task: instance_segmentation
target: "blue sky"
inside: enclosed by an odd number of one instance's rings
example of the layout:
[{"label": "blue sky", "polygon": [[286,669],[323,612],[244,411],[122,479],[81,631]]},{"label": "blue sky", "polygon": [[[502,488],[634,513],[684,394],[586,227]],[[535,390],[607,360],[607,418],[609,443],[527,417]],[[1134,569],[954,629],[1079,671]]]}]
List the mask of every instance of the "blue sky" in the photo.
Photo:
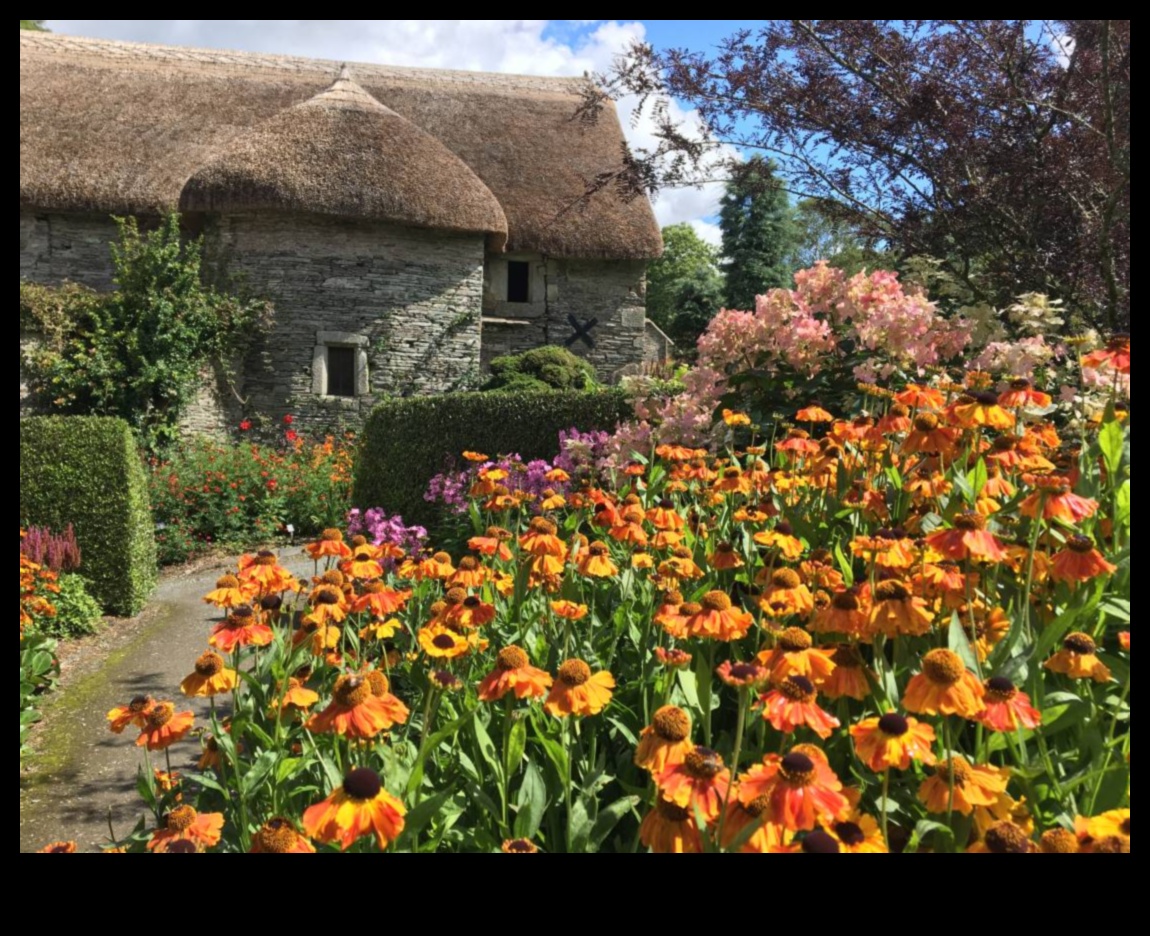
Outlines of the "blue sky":
[{"label": "blue sky", "polygon": [[[645,39],[660,47],[683,46],[695,49],[713,49],[723,37],[743,26],[754,27],[759,21],[687,21],[485,20],[481,21],[321,20],[48,20],[46,25],[55,32],[117,39],[309,56],[354,62],[374,62],[402,65],[555,75],[579,75],[586,71],[606,71],[614,57],[635,39]],[[703,188],[663,191],[655,201],[655,210],[661,224],[689,221],[706,239],[717,243],[718,231],[714,219],[722,186],[713,183]],[[634,127],[625,119],[625,128],[635,146],[651,140],[651,125],[641,117]],[[619,108],[626,119],[630,115],[631,102],[622,101]]]}]

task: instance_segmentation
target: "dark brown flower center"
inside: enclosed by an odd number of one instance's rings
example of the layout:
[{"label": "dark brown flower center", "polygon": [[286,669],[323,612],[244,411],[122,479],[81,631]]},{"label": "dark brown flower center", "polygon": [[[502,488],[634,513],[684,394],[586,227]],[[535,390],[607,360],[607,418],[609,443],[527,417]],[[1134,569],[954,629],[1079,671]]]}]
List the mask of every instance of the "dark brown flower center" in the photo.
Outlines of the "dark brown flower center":
[{"label": "dark brown flower center", "polygon": [[858,597],[849,590],[836,593],[832,598],[831,603],[835,609],[842,611],[849,612],[857,611],[859,607]]},{"label": "dark brown flower center", "polygon": [[802,787],[811,784],[815,778],[815,768],[814,761],[807,755],[797,751],[792,751],[782,758],[780,766],[780,774],[791,786]]},{"label": "dark brown flower center", "polygon": [[388,693],[390,688],[389,680],[385,674],[378,670],[369,670],[363,676],[373,696],[382,697]]},{"label": "dark brown flower center", "polygon": [[533,853],[537,852],[536,847],[529,840],[520,838],[508,841],[505,846],[505,850],[509,853]]},{"label": "dark brown flower center", "polygon": [[585,683],[591,678],[591,670],[587,663],[579,659],[569,659],[559,666],[557,674],[559,680],[569,686],[575,687]]},{"label": "dark brown flower center", "polygon": [[260,550],[256,555],[253,564],[265,566],[273,566],[277,564],[277,557],[274,552],[267,550]]},{"label": "dark brown flower center", "polygon": [[730,597],[724,592],[717,590],[712,590],[703,595],[700,601],[701,606],[709,611],[722,612],[728,610],[733,606]]},{"label": "dark brown flower center", "polygon": [[321,578],[322,582],[328,585],[334,586],[338,588],[342,586],[346,580],[343,574],[337,569],[331,569],[324,572]]},{"label": "dark brown flower center", "polygon": [[154,729],[160,728],[167,724],[174,716],[174,705],[168,701],[154,706],[147,715],[147,721],[149,728]]},{"label": "dark brown flower center", "polygon": [[443,551],[436,551],[432,557],[435,562],[442,565],[451,565],[451,558],[449,554]]},{"label": "dark brown flower center", "polygon": [[497,656],[497,667],[503,670],[512,670],[521,668],[529,664],[529,659],[527,654],[522,648],[512,645],[500,650]]},{"label": "dark brown flower center", "polygon": [[1093,847],[1095,853],[1130,853],[1130,841],[1128,837],[1114,835],[1102,838],[1095,841]]},{"label": "dark brown flower center", "polygon": [[445,632],[442,632],[433,636],[432,643],[436,648],[443,650],[449,650],[455,647],[456,641],[452,635]]},{"label": "dark brown flower center", "polygon": [[343,538],[342,533],[339,529],[333,528],[326,528],[321,534],[320,539],[324,541],[335,542],[342,542]]},{"label": "dark brown flower center", "polygon": [[1073,632],[1064,638],[1062,645],[1065,649],[1078,654],[1084,655],[1093,654],[1096,649],[1095,641],[1088,635],[1081,632]]},{"label": "dark brown flower center", "polygon": [[690,731],[690,719],[686,712],[677,706],[667,705],[657,710],[653,715],[652,724],[655,734],[664,740],[672,742],[678,742],[688,738]]},{"label": "dark brown flower center", "polygon": [[1067,829],[1058,827],[1050,829],[1043,833],[1040,840],[1040,848],[1043,853],[1077,853],[1079,846],[1077,837]]},{"label": "dark brown flower center", "polygon": [[790,652],[804,651],[811,647],[813,642],[810,633],[798,627],[788,627],[781,632],[778,637],[778,646],[785,651]]},{"label": "dark brown flower center", "polygon": [[1017,691],[1010,679],[1000,676],[994,676],[987,680],[985,686],[987,700],[996,703],[1007,702],[1015,696]]},{"label": "dark brown flower center", "polygon": [[971,512],[966,512],[956,516],[953,522],[956,529],[967,531],[981,530],[985,528],[985,520],[981,515]]},{"label": "dark brown flower center", "polygon": [[240,584],[238,578],[235,576],[228,573],[216,580],[216,587],[219,589],[223,589],[227,588],[231,589],[238,588]]},{"label": "dark brown flower center", "polygon": [[276,817],[267,821],[256,834],[256,839],[262,851],[269,853],[286,853],[297,843],[298,834],[292,825],[286,818]]},{"label": "dark brown flower center", "polygon": [[192,826],[197,817],[197,811],[192,807],[188,805],[182,805],[174,808],[167,815],[165,823],[168,830],[176,832],[183,832]]},{"label": "dark brown flower center", "polygon": [[930,432],[938,428],[939,424],[939,417],[933,413],[922,413],[915,417],[913,424],[915,429],[920,432]]},{"label": "dark brown flower center", "polygon": [[771,582],[774,587],[784,589],[793,589],[798,587],[801,583],[800,575],[792,569],[788,568],[783,568],[775,571],[772,575]]},{"label": "dark brown flower center", "polygon": [[888,736],[897,737],[904,735],[909,731],[909,724],[905,716],[895,712],[889,712],[879,717],[878,726],[881,731]]},{"label": "dark brown flower center", "polygon": [[923,673],[931,681],[940,685],[952,685],[960,680],[965,671],[965,667],[960,657],[952,651],[940,648],[928,652],[923,659]]},{"label": "dark brown flower center", "polygon": [[875,596],[877,601],[905,601],[910,597],[910,593],[904,584],[900,581],[892,579],[888,579],[879,582],[875,587]]},{"label": "dark brown flower center", "polygon": [[370,683],[365,679],[357,675],[346,674],[337,678],[333,691],[333,699],[339,705],[346,708],[351,708],[366,702],[372,694]]},{"label": "dark brown flower center", "polygon": [[780,692],[791,700],[809,703],[814,701],[816,694],[815,688],[812,682],[802,675],[792,674],[781,680],[777,685]]},{"label": "dark brown flower center", "polygon": [[840,643],[836,647],[832,655],[832,660],[837,666],[849,668],[853,669],[862,667],[864,662],[856,647],[848,643]]},{"label": "dark brown flower center", "polygon": [[738,662],[731,665],[729,669],[729,676],[733,679],[742,681],[752,679],[759,675],[761,670],[757,665],[746,662]]},{"label": "dark brown flower center", "polygon": [[608,547],[603,542],[592,542],[588,548],[589,554],[592,556],[600,557],[608,554]]},{"label": "dark brown flower center", "polygon": [[137,713],[144,711],[152,705],[153,701],[150,696],[143,695],[139,695],[132,698],[128,706],[130,712]]},{"label": "dark brown flower center", "polygon": [[690,815],[689,810],[665,799],[661,796],[656,799],[656,809],[660,817],[665,821],[677,823],[687,821]]},{"label": "dark brown flower center", "polygon": [[713,779],[723,768],[723,760],[719,753],[709,748],[699,747],[685,754],[683,762],[684,768],[689,775],[696,779]]},{"label": "dark brown flower center", "polygon": [[342,597],[342,592],[337,588],[331,585],[323,585],[318,588],[313,596],[313,603],[317,605],[335,605],[339,603]]},{"label": "dark brown flower center", "polygon": [[970,765],[964,758],[953,757],[948,760],[940,762],[935,769],[936,774],[945,782],[949,784],[952,778],[956,785],[961,786],[970,780],[972,775],[972,769]]},{"label": "dark brown flower center", "polygon": [[814,830],[806,835],[802,843],[802,852],[820,854],[840,853],[839,843],[828,833],[822,830]]},{"label": "dark brown flower center", "polygon": [[1075,552],[1082,554],[1088,553],[1094,549],[1094,541],[1089,537],[1078,534],[1070,536],[1066,544],[1069,549]]},{"label": "dark brown flower center", "polygon": [[364,801],[374,799],[380,792],[382,788],[381,780],[378,774],[369,768],[361,767],[350,770],[344,778],[343,787],[344,792],[353,799]]},{"label": "dark brown flower center", "polygon": [[990,853],[1025,853],[1029,851],[1029,838],[1021,828],[1009,821],[1002,821],[994,824],[987,831],[984,838],[985,845]]},{"label": "dark brown flower center", "polygon": [[839,822],[834,825],[834,831],[843,844],[850,846],[855,846],[864,842],[866,837],[864,832],[858,824],[848,821],[846,822]]},{"label": "dark brown flower center", "polygon": [[202,654],[195,662],[195,670],[198,675],[205,677],[213,676],[219,673],[224,667],[224,660],[216,653],[209,651]]}]

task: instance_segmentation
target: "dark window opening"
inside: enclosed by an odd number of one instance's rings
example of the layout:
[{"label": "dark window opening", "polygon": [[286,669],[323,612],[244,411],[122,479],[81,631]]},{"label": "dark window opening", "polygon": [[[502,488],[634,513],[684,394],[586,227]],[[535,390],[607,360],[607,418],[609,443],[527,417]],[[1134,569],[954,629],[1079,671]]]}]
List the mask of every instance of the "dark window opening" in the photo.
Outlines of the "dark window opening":
[{"label": "dark window opening", "polygon": [[525,261],[508,261],[507,265],[508,269],[507,302],[525,303],[530,301],[529,292],[529,286],[530,264]]},{"label": "dark window opening", "polygon": [[326,387],[327,395],[350,397],[355,396],[355,362],[356,348],[350,347],[328,346],[327,351],[327,380]]}]

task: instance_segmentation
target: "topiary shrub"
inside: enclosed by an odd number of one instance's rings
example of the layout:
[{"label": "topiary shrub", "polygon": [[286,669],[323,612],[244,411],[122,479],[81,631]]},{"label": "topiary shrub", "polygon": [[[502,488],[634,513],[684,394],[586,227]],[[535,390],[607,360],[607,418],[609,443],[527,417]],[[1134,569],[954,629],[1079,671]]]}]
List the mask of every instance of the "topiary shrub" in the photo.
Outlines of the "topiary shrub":
[{"label": "topiary shrub", "polygon": [[156,549],[145,475],[129,425],[119,418],[46,416],[20,420],[20,525],[35,524],[60,529],[71,522],[83,555],[83,573],[93,595],[110,614],[129,615],[139,612],[156,581]]},{"label": "topiary shrub", "polygon": [[556,346],[543,346],[519,354],[502,356],[492,360],[490,367],[490,377],[481,390],[501,390],[518,392],[534,390],[582,390],[597,387],[594,369],[588,362],[562,347]]},{"label": "topiary shrub", "polygon": [[590,393],[551,390],[519,392],[465,393],[387,400],[374,407],[364,428],[354,474],[353,503],[360,508],[378,507],[403,516],[407,522],[427,525],[435,520],[435,509],[422,498],[432,476],[452,466],[465,449],[493,455],[516,452],[525,459],[554,457],[558,452],[558,432],[574,427],[584,430],[613,429],[618,422],[633,415],[623,393],[619,388]]}]

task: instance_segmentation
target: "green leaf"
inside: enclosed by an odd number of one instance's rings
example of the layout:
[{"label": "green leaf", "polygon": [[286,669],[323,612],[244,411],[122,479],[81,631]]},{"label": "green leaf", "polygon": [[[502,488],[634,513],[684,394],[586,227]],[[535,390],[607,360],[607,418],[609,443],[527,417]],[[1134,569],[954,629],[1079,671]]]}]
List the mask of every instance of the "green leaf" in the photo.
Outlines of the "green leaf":
[{"label": "green leaf", "polygon": [[436,815],[453,791],[453,787],[449,786],[448,788],[423,801],[408,811],[404,819],[404,827],[401,838],[401,844],[407,844],[415,839],[431,821]]},{"label": "green leaf", "polygon": [[976,654],[962,626],[958,610],[952,613],[947,635],[948,647],[962,658],[964,664],[969,671],[976,674],[979,672],[979,665]]},{"label": "green leaf", "polygon": [[599,813],[590,833],[590,843],[593,848],[598,849],[624,815],[632,811],[639,801],[639,796],[625,796],[609,805]]},{"label": "green leaf", "polygon": [[277,785],[281,785],[288,779],[294,775],[302,762],[302,758],[292,757],[287,757],[280,761],[275,770],[275,781]]},{"label": "green leaf", "polygon": [[980,457],[974,467],[968,471],[966,478],[970,485],[972,496],[970,500],[972,504],[977,500],[988,479],[988,471],[984,460]]},{"label": "green leaf", "polygon": [[590,834],[593,826],[592,819],[581,796],[572,803],[571,815],[568,820],[569,853],[586,853]]},{"label": "green leaf", "polygon": [[1125,433],[1123,426],[1116,420],[1110,420],[1103,425],[1098,434],[1098,446],[1103,457],[1106,468],[1112,483],[1116,478],[1121,463]]},{"label": "green leaf", "polygon": [[537,833],[547,805],[547,791],[540,770],[529,760],[524,770],[524,776],[517,795],[517,810],[513,826],[515,837],[532,839]]},{"label": "green leaf", "polygon": [[947,846],[944,850],[949,851],[953,848],[953,832],[946,824],[937,821],[924,819],[917,822],[906,847],[904,853],[915,853],[929,833],[936,833],[946,839]]},{"label": "green leaf", "polygon": [[486,728],[478,717],[471,722],[472,729],[480,754],[490,771],[498,778],[502,778],[502,766],[499,761],[495,746]]},{"label": "green leaf", "polygon": [[413,766],[406,788],[409,795],[422,783],[426,758],[440,746],[444,740],[455,735],[475,714],[475,709],[469,709],[452,722],[435,732],[423,748],[422,754]]},{"label": "green leaf", "polygon": [[278,753],[274,751],[264,751],[255,759],[242,777],[240,787],[241,794],[250,798],[254,792],[268,775],[277,760]]},{"label": "green leaf", "polygon": [[525,719],[520,718],[512,721],[510,729],[507,750],[507,761],[505,765],[505,771],[508,778],[512,777],[518,768],[525,752],[527,727]]},{"label": "green leaf", "polygon": [[844,553],[840,543],[836,541],[834,549],[834,557],[847,587],[851,587],[854,583],[853,566],[852,562]]}]

